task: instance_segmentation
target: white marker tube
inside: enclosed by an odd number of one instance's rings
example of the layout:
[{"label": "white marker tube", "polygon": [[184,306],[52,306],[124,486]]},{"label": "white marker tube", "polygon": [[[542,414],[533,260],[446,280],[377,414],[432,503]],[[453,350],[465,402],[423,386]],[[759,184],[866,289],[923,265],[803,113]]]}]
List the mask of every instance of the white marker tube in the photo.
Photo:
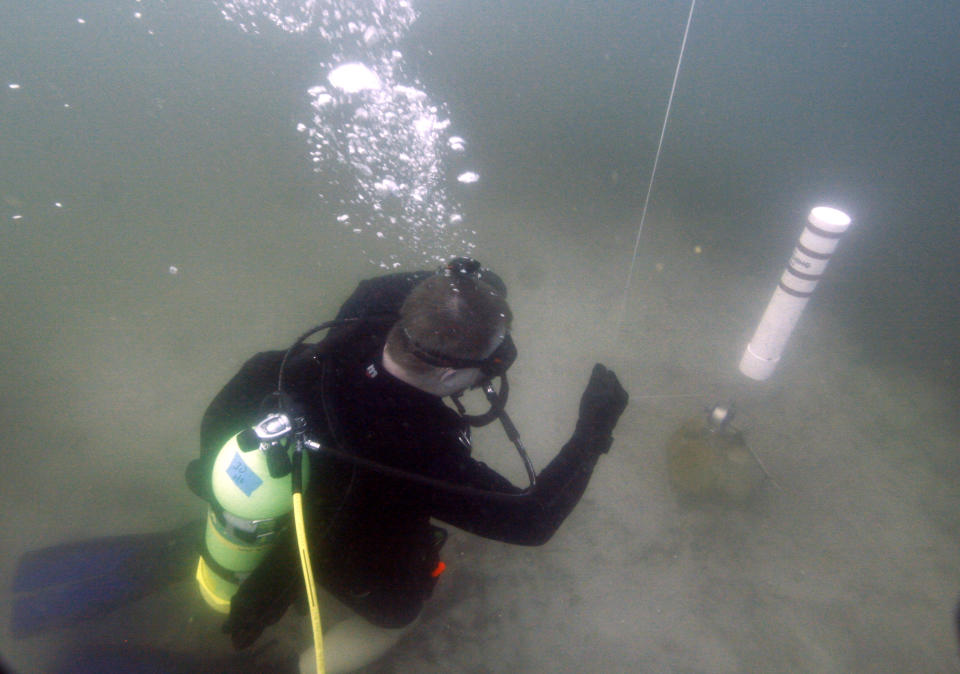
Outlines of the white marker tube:
[{"label": "white marker tube", "polygon": [[851,217],[839,210],[828,207],[816,207],[809,213],[807,225],[803,231],[757,328],[744,353],[739,366],[741,372],[748,377],[760,381],[767,379],[773,372],[785,346],[842,235],[850,225]]}]

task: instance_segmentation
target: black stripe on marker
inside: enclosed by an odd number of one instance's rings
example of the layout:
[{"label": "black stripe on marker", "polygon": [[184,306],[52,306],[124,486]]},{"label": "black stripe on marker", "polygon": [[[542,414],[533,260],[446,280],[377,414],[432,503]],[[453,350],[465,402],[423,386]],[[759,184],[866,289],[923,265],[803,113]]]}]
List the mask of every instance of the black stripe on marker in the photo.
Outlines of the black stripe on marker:
[{"label": "black stripe on marker", "polygon": [[838,239],[842,236],[843,232],[831,232],[821,229],[814,225],[807,223],[806,228],[819,236],[830,239]]},{"label": "black stripe on marker", "polygon": [[829,260],[833,253],[820,253],[807,248],[798,242],[796,249],[803,253],[809,257],[822,260]]},{"label": "black stripe on marker", "polygon": [[822,278],[822,274],[809,274],[796,270],[792,266],[788,266],[785,270],[792,275],[802,280],[807,281],[813,281],[815,282]]},{"label": "black stripe on marker", "polygon": [[808,292],[803,292],[795,290],[787,286],[781,281],[780,281],[778,285],[785,292],[795,297],[800,298],[808,298],[812,295],[812,291]]}]

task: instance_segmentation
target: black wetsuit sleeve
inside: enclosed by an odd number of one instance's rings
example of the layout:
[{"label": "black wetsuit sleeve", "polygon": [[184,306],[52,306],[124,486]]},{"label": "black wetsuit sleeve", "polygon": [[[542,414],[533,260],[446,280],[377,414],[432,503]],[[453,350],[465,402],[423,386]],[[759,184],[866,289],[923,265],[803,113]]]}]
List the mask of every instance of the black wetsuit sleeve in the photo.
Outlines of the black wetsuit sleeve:
[{"label": "black wetsuit sleeve", "polygon": [[226,384],[209,405],[203,416],[201,423],[201,455],[205,456],[218,451],[226,440],[238,432],[259,422],[263,412],[263,402],[276,391],[279,368],[284,354],[283,350],[258,353],[247,361],[236,375]]},{"label": "black wetsuit sleeve", "polygon": [[538,477],[537,484],[533,491],[527,494],[481,462],[465,457],[457,468],[460,481],[473,487],[513,495],[507,498],[477,494],[465,494],[439,489],[433,491],[431,513],[436,518],[475,534],[508,543],[524,545],[541,545],[550,539],[579,501],[585,490],[597,461],[599,452],[581,439],[572,438]]}]

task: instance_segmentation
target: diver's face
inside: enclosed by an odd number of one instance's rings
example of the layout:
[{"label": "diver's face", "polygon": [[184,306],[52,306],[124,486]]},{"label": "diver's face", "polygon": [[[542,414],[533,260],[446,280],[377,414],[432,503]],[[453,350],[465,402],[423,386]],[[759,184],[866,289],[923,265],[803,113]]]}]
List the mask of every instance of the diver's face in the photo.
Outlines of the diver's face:
[{"label": "diver's face", "polygon": [[421,384],[419,388],[427,392],[441,397],[453,395],[460,393],[475,385],[480,381],[483,372],[478,368],[463,368],[459,369],[447,368],[438,368],[437,374]]},{"label": "diver's face", "polygon": [[389,348],[385,347],[383,351],[383,363],[385,370],[398,379],[427,393],[442,397],[457,394],[479,383],[482,378],[482,371],[478,368],[467,368],[433,367],[424,373],[414,373],[403,368],[393,358]]}]

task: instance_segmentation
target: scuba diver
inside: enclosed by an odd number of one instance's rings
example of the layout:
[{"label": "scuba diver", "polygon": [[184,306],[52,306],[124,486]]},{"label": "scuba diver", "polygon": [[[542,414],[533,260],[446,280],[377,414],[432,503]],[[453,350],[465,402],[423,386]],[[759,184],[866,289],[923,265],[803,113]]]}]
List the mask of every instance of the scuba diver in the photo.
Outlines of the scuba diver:
[{"label": "scuba diver", "polygon": [[[508,390],[506,372],[517,355],[510,333],[511,316],[502,279],[472,259],[456,258],[439,270],[391,274],[361,282],[332,321],[305,334],[287,351],[267,351],[251,357],[210,403],[201,423],[201,456],[186,469],[189,487],[211,504],[197,577],[208,604],[229,615],[224,626],[236,649],[247,648],[304,592],[301,560],[288,506],[243,513],[224,495],[229,488],[243,499],[265,482],[275,482],[289,504],[291,472],[301,474],[309,564],[316,571],[318,584],[350,611],[350,617],[323,635],[326,672],[351,671],[377,659],[413,625],[444,567],[439,556],[446,532],[430,523],[431,517],[486,538],[522,545],[541,545],[551,538],[582,496],[599,456],[609,450],[615,426],[629,399],[613,372],[597,363],[583,395],[574,434],[544,470],[536,476],[504,407]],[[499,419],[525,462],[531,485],[522,489],[471,456],[470,427]],[[488,414],[468,416],[459,396],[472,386],[483,389],[492,406]],[[274,439],[294,433],[312,450],[290,460],[289,444]],[[252,466],[253,448],[271,448],[269,474]],[[318,343],[306,343],[308,335],[326,327],[331,331]],[[311,670],[309,652],[301,660],[302,671]],[[450,396],[457,410],[444,403]]]}]

